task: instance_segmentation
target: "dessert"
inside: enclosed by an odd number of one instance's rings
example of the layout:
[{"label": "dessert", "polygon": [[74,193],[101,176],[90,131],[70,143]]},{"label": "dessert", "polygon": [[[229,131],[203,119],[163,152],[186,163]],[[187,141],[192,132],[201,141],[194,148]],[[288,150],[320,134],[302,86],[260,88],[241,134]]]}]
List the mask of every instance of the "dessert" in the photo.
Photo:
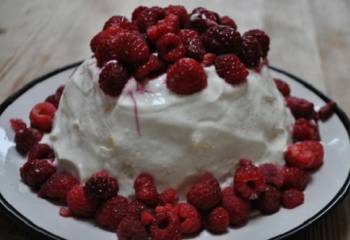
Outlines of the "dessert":
[{"label": "dessert", "polygon": [[276,212],[282,207],[295,208],[304,202],[304,192],[312,173],[322,165],[324,154],[318,129],[318,119],[325,121],[330,118],[335,108],[335,103],[329,103],[317,112],[311,102],[291,95],[293,91],[284,80],[271,78],[267,62],[270,39],[266,33],[259,29],[250,30],[240,34],[233,19],[203,8],[196,8],[190,13],[182,6],[171,6],[165,7],[139,7],[134,10],[131,21],[121,16],[112,16],[105,24],[102,30],[92,38],[90,45],[93,55],[78,67],[67,82],[43,102],[34,106],[29,116],[31,127],[19,119],[11,119],[11,125],[15,132],[16,149],[29,158],[20,170],[22,181],[38,192],[40,197],[57,201],[67,206],[59,211],[62,216],[94,218],[97,225],[116,232],[119,239],[180,239],[184,236],[197,233],[204,228],[215,234],[225,233],[229,226],[239,227],[247,223],[252,210],[268,215]]}]

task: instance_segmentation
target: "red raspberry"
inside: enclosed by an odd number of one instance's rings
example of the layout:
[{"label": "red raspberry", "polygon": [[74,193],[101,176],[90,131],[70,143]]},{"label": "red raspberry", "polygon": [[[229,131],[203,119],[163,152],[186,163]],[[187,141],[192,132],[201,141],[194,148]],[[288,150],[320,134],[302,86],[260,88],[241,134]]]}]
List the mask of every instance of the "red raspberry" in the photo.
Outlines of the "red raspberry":
[{"label": "red raspberry", "polygon": [[82,186],[80,185],[76,185],[71,188],[67,194],[66,201],[69,208],[71,212],[74,216],[84,218],[93,216],[95,213],[97,208],[98,202],[89,198],[88,197],[85,192]]},{"label": "red raspberry", "polygon": [[129,78],[129,75],[126,69],[120,64],[115,61],[111,62],[109,62],[103,67],[101,72],[99,76],[99,85],[103,92],[107,95],[114,97],[116,97],[120,95]]},{"label": "red raspberry", "polygon": [[234,188],[237,193],[242,197],[246,199],[253,200],[258,198],[258,196],[259,192],[264,190],[266,186],[265,182],[265,178],[261,170],[257,167],[253,165],[248,165],[246,166],[240,166],[236,171],[234,175]]},{"label": "red raspberry", "polygon": [[15,119],[10,119],[10,123],[11,127],[15,133],[16,133],[21,130],[23,131],[23,130],[28,127],[27,126],[25,122],[21,119],[19,119],[13,118]]},{"label": "red raspberry", "polygon": [[258,41],[260,45],[262,52],[262,57],[264,58],[266,57],[269,50],[270,40],[269,36],[263,31],[258,29],[248,30],[244,35],[247,36],[251,36],[255,37]]},{"label": "red raspberry", "polygon": [[35,145],[30,149],[30,150],[28,154],[28,161],[36,159],[40,160],[44,159],[47,160],[54,161],[55,155],[53,150],[49,145],[40,143]]},{"label": "red raspberry", "polygon": [[177,194],[176,190],[172,188],[167,188],[169,189],[165,189],[159,196],[160,203],[164,205],[164,204],[168,203],[171,204],[175,204],[179,199],[177,195]]},{"label": "red raspberry", "polygon": [[288,84],[284,81],[280,79],[275,78],[274,81],[277,88],[281,94],[285,97],[289,96],[290,94],[290,88]]},{"label": "red raspberry", "polygon": [[118,226],[118,227],[116,231],[118,239],[123,240],[129,239],[136,240],[147,240],[149,239],[148,234],[146,229],[137,216],[127,215],[122,220]]},{"label": "red raspberry", "polygon": [[145,173],[141,173],[135,180],[134,184],[135,194],[136,198],[142,202],[150,206],[154,206],[158,204],[159,199],[159,195],[156,188],[153,177],[149,174]]},{"label": "red raspberry", "polygon": [[219,204],[220,204],[222,196],[219,182],[215,178],[214,176],[209,173],[205,173],[194,183],[188,192],[186,196],[187,197],[187,201],[193,205],[198,209],[203,210],[208,210],[213,208]]},{"label": "red raspberry", "polygon": [[44,103],[39,103],[35,105],[32,109],[30,113],[30,117],[31,127],[32,127],[44,132],[50,132],[53,124],[53,120],[56,110],[55,106],[50,103],[46,102],[42,102]]},{"label": "red raspberry", "polygon": [[296,167],[307,170],[313,170],[321,166],[323,163],[324,152],[322,144],[317,141],[313,141],[309,140],[310,141],[299,142],[289,146],[284,154],[285,159],[288,165]]},{"label": "red raspberry", "polygon": [[320,139],[320,135],[318,129],[317,123],[312,120],[310,120],[310,121],[303,118],[300,118],[295,122],[293,127],[292,134],[294,142],[308,140],[314,140],[319,141]]},{"label": "red raspberry", "polygon": [[119,189],[119,187],[117,179],[109,175],[107,171],[103,170],[99,172],[98,172],[93,175],[86,181],[84,189],[85,190],[87,194],[91,199],[106,200],[115,196],[117,196]]},{"label": "red raspberry", "polygon": [[27,161],[20,169],[20,174],[23,182],[27,184],[29,186],[36,188],[40,187],[41,185],[55,173],[56,169],[56,167],[49,162],[50,161],[44,160],[35,159],[33,160]]},{"label": "red raspberry", "polygon": [[228,16],[222,16],[220,19],[220,24],[223,25],[228,26],[236,30],[237,30],[237,26],[234,20]]},{"label": "red raspberry", "polygon": [[173,14],[171,14],[167,16],[166,15],[165,19],[159,20],[157,24],[152,26],[147,29],[147,34],[148,38],[154,41],[158,39],[162,36],[167,33],[177,33],[179,29],[179,20],[177,16]]},{"label": "red raspberry", "polygon": [[260,212],[264,214],[272,214],[279,211],[281,203],[281,193],[275,187],[269,186],[264,190],[264,191],[259,194],[259,197],[256,203],[256,205]]},{"label": "red raspberry", "polygon": [[171,212],[162,212],[160,213],[156,213],[155,220],[155,221],[150,227],[150,232],[153,240],[176,240],[181,239],[180,225],[178,217],[173,213]]},{"label": "red raspberry", "polygon": [[182,234],[192,234],[196,233],[200,231],[202,226],[202,222],[200,214],[195,207],[190,204],[186,203],[181,203],[177,205],[176,204],[177,214],[180,220],[180,230]]},{"label": "red raspberry", "polygon": [[194,59],[200,62],[203,60],[203,57],[206,52],[202,41],[201,38],[197,37],[196,37],[192,39],[186,45],[186,57],[189,57]]},{"label": "red raspberry", "polygon": [[165,17],[165,12],[163,8],[157,7],[150,7],[152,8],[147,8],[143,10],[140,12],[135,20],[135,22],[141,32],[145,32],[149,27],[156,24],[157,22]]},{"label": "red raspberry", "polygon": [[166,213],[170,212],[176,214],[177,216],[177,210],[179,210],[175,207],[174,206],[174,205],[167,203],[168,204],[163,205],[165,206],[159,205],[155,208],[155,213]]},{"label": "red raspberry", "polygon": [[102,227],[111,230],[116,230],[119,224],[126,215],[127,215],[128,201],[125,197],[119,196],[117,196],[110,199],[104,203],[103,204],[97,211],[95,218],[97,224]]},{"label": "red raspberry", "polygon": [[127,211],[129,215],[133,215],[138,217],[142,211],[146,210],[147,208],[147,206],[143,203],[142,202],[137,200],[134,200],[130,202],[127,207]]},{"label": "red raspberry", "polygon": [[295,189],[291,189],[284,191],[282,194],[282,205],[286,208],[291,209],[296,207],[304,203],[304,196],[303,192],[300,191]]},{"label": "red raspberry", "polygon": [[201,33],[205,31],[210,27],[218,24],[219,20],[219,16],[216,12],[210,11],[202,7],[199,7],[194,9],[190,15],[189,26],[191,29],[195,29],[197,31]]},{"label": "red raspberry", "polygon": [[132,13],[132,22],[136,21],[140,14],[143,10],[148,9],[148,7],[144,6],[138,6],[137,9],[136,7]]},{"label": "red raspberry", "polygon": [[19,153],[23,155],[26,155],[30,149],[40,141],[42,137],[42,133],[41,133],[37,130],[33,128],[24,128],[23,130],[19,130],[19,131],[15,133],[15,138],[16,148]]},{"label": "red raspberry", "polygon": [[303,170],[300,169],[295,167],[284,167],[282,171],[282,173],[284,177],[284,181],[283,188],[286,189],[294,188],[301,191],[305,190],[306,187],[310,179],[310,177],[308,173]]},{"label": "red raspberry", "polygon": [[120,28],[128,30],[137,30],[137,27],[130,22],[126,17],[122,16],[112,16],[106,21],[104,25],[103,30],[105,30],[109,28]]},{"label": "red raspberry", "polygon": [[140,221],[141,221],[143,225],[148,226],[155,222],[155,219],[153,215],[150,211],[145,210],[145,211],[142,212],[140,217]]},{"label": "red raspberry", "polygon": [[248,34],[244,34],[242,40],[242,46],[241,51],[239,55],[242,61],[248,68],[252,68],[257,67],[259,66],[262,55],[262,52],[261,47],[258,41],[255,37]]},{"label": "red raspberry", "polygon": [[234,53],[239,53],[240,50],[242,46],[242,39],[239,33],[232,28],[227,26],[220,25],[216,25],[212,27],[211,27],[202,35],[202,39],[207,51],[210,52],[217,54]]},{"label": "red raspberry", "polygon": [[207,218],[208,228],[208,230],[212,232],[212,233],[219,234],[226,232],[228,227],[230,224],[229,214],[228,213],[226,209],[222,207],[216,207],[216,208],[212,210],[209,214]]},{"label": "red raspberry", "polygon": [[265,178],[267,184],[280,188],[282,187],[284,182],[284,178],[282,170],[282,167],[279,166],[274,164],[267,163],[259,166],[260,171],[261,171]]},{"label": "red raspberry", "polygon": [[196,93],[206,88],[207,84],[207,77],[205,72],[202,66],[198,62],[193,59],[189,58],[182,58],[170,67],[167,72],[166,84],[168,88],[173,92],[180,95],[187,95]]},{"label": "red raspberry", "polygon": [[146,79],[153,78],[161,74],[165,67],[164,63],[156,56],[152,54],[149,59],[146,63],[138,67],[137,68],[134,73],[134,76],[137,81],[141,81]]},{"label": "red raspberry", "polygon": [[321,120],[324,121],[328,120],[333,114],[336,108],[336,103],[331,101],[327,103],[322,107],[321,108],[318,112],[318,115]]},{"label": "red raspberry", "polygon": [[181,29],[179,32],[179,36],[182,41],[184,44],[188,44],[191,40],[199,36],[197,32],[193,30],[189,29]]},{"label": "red raspberry", "polygon": [[206,53],[205,55],[204,53],[202,64],[206,67],[208,67],[214,64],[216,57],[216,55],[211,53]]},{"label": "red raspberry", "polygon": [[169,15],[172,14],[176,15],[179,18],[180,22],[180,26],[183,26],[187,24],[189,20],[189,16],[187,11],[185,7],[181,5],[169,5],[169,6],[165,8],[165,15]]},{"label": "red raspberry", "polygon": [[221,55],[215,58],[215,68],[218,75],[222,78],[224,78],[226,82],[232,85],[235,85],[243,83],[247,81],[248,72],[245,66],[244,65],[236,55],[232,54],[224,54],[226,55]]},{"label": "red raspberry", "polygon": [[156,44],[159,54],[161,58],[168,62],[174,62],[185,56],[185,47],[180,38],[180,37],[172,33],[168,33],[164,35],[159,39],[158,40]]},{"label": "red raspberry", "polygon": [[58,87],[55,93],[46,98],[45,102],[48,102],[55,106],[56,110],[58,108],[60,100],[64,90],[65,86],[64,85],[60,85],[62,86]]},{"label": "red raspberry", "polygon": [[285,98],[286,100],[287,105],[290,109],[292,113],[295,118],[304,118],[309,119],[313,117],[314,115],[314,104],[304,99],[291,96],[289,96]]},{"label": "red raspberry", "polygon": [[224,189],[223,188],[222,194],[223,198],[222,199],[222,206],[228,211],[230,220],[230,224],[234,226],[239,226],[243,225],[247,222],[249,214],[251,208],[250,203],[249,201],[244,200],[237,196],[233,188],[232,187],[228,187]]},{"label": "red raspberry", "polygon": [[56,173],[49,178],[41,187],[39,191],[39,197],[56,200],[65,202],[67,194],[71,189],[74,186],[79,184],[79,183],[78,179],[70,174],[63,172],[59,172],[61,173]]}]

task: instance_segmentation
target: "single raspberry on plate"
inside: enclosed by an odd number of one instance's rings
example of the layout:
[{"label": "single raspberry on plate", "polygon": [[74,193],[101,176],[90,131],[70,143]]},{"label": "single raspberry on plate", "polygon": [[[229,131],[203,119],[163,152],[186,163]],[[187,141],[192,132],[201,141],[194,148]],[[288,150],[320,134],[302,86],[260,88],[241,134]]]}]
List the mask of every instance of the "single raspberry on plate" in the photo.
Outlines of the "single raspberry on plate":
[{"label": "single raspberry on plate", "polygon": [[142,173],[135,179],[134,186],[136,199],[150,206],[155,206],[158,204],[159,200],[159,195],[153,178],[150,174],[146,173]]},{"label": "single raspberry on plate", "polygon": [[23,155],[26,155],[32,147],[38,143],[41,139],[42,137],[42,133],[37,130],[33,128],[25,128],[21,130],[20,130],[15,133],[15,138],[14,140],[16,144],[16,148],[19,153]]},{"label": "single raspberry on plate", "polygon": [[161,204],[165,205],[167,203],[171,204],[175,204],[179,199],[177,195],[177,194],[176,190],[172,188],[167,188],[169,189],[166,189],[162,192],[160,193],[159,198]]},{"label": "single raspberry on plate", "polygon": [[196,30],[188,29],[181,29],[179,32],[179,36],[182,41],[184,44],[188,44],[191,40],[199,36],[198,32],[194,31]]},{"label": "single raspberry on plate", "polygon": [[305,171],[301,169],[294,167],[286,167],[288,166],[284,167],[282,171],[284,178],[283,188],[286,189],[288,189],[293,188],[301,191],[305,190],[306,187],[310,180],[310,178],[309,174]]},{"label": "single raspberry on plate", "polygon": [[188,203],[180,203],[175,206],[179,220],[180,220],[180,230],[182,234],[192,234],[196,233],[200,231],[202,227],[202,222],[200,214],[196,208],[192,205]]},{"label": "single raspberry on plate", "polygon": [[121,16],[117,15],[118,16],[113,16],[108,19],[105,23],[103,27],[103,30],[105,30],[109,28],[121,28],[127,30],[137,30],[137,27],[128,20],[125,16]]},{"label": "single raspberry on plate", "polygon": [[185,56],[186,51],[185,46],[181,40],[180,37],[173,33],[169,33],[165,34],[157,40],[156,45],[158,51],[161,58],[168,62],[174,62]]},{"label": "single raspberry on plate", "polygon": [[249,213],[251,208],[250,201],[247,201],[242,199],[238,196],[236,194],[233,188],[234,187],[226,187],[222,192],[222,205],[228,212],[230,220],[230,224],[233,226],[241,226],[245,224],[248,220]]},{"label": "single raspberry on plate", "polygon": [[124,197],[120,196],[116,196],[104,202],[102,206],[100,206],[96,213],[95,218],[97,224],[102,227],[111,230],[116,230],[119,224],[122,220],[127,214],[128,203],[128,199]]},{"label": "single raspberry on plate", "polygon": [[68,173],[64,172],[60,172],[52,175],[41,187],[38,193],[39,197],[56,200],[60,201],[65,202],[66,200],[67,193],[71,190],[72,187],[79,184],[79,182],[77,178]]},{"label": "single raspberry on plate", "polygon": [[304,193],[296,189],[291,189],[284,191],[282,194],[282,203],[283,207],[290,209],[294,208],[304,203]]},{"label": "single raspberry on plate", "polygon": [[223,25],[228,26],[236,30],[237,30],[237,26],[234,20],[228,16],[224,16],[220,17],[220,25]]},{"label": "single raspberry on plate", "polygon": [[229,214],[228,213],[226,209],[222,207],[216,207],[216,208],[212,210],[209,214],[207,218],[207,226],[209,231],[216,234],[221,234],[227,231],[228,227],[230,224]]},{"label": "single raspberry on plate", "polygon": [[149,235],[145,227],[141,222],[138,217],[131,215],[126,215],[121,221],[117,228],[116,232],[117,234],[118,239],[123,240],[131,239],[134,240],[147,240],[149,239]]},{"label": "single raspberry on plate", "polygon": [[206,52],[204,46],[204,45],[200,37],[196,37],[192,39],[185,45],[186,47],[186,57],[192,58],[200,62],[203,60],[203,57]]},{"label": "single raspberry on plate", "polygon": [[267,163],[265,164],[261,164],[259,167],[260,170],[264,176],[267,184],[271,185],[279,189],[283,186],[284,182],[284,176],[282,170],[283,169],[282,167],[275,164]]},{"label": "single raspberry on plate", "polygon": [[11,127],[15,133],[21,130],[23,130],[28,127],[27,126],[25,122],[21,119],[17,118],[12,118],[14,119],[10,119],[10,123]]},{"label": "single raspberry on plate", "polygon": [[333,114],[336,108],[336,103],[332,101],[331,101],[327,103],[322,107],[320,109],[318,112],[319,119],[321,119],[323,121],[327,121]]},{"label": "single raspberry on plate", "polygon": [[203,57],[203,59],[202,64],[206,67],[208,67],[214,64],[216,57],[216,55],[212,53],[205,53]]},{"label": "single raspberry on plate", "polygon": [[318,141],[320,140],[320,136],[317,124],[314,120],[309,120],[302,118],[296,120],[293,127],[292,132],[293,141],[295,142],[309,140],[314,140]]},{"label": "single raspberry on plate", "polygon": [[259,193],[259,197],[256,201],[256,206],[259,211],[264,214],[272,214],[279,211],[281,204],[281,194],[279,190],[272,186],[268,186],[263,192]]},{"label": "single raspberry on plate", "polygon": [[269,36],[263,31],[258,29],[252,29],[254,30],[250,30],[244,33],[245,36],[251,36],[255,37],[258,41],[260,45],[262,52],[262,56],[264,59],[267,55],[269,50],[270,40]]},{"label": "single raspberry on plate", "polygon": [[31,148],[28,154],[28,161],[36,159],[40,160],[44,159],[47,160],[54,161],[55,155],[54,151],[48,144],[42,143],[38,143]]},{"label": "single raspberry on plate", "polygon": [[193,10],[191,14],[190,13],[188,27],[197,31],[201,33],[204,32],[210,27],[218,24],[220,20],[218,14],[212,11],[206,9],[202,7],[198,7],[194,9]]},{"label": "single raspberry on plate", "polygon": [[46,160],[43,160],[35,159],[33,160],[27,161],[20,169],[20,175],[23,182],[32,187],[37,188],[39,187],[56,172],[56,168],[50,161]]},{"label": "single raspberry on plate", "polygon": [[253,36],[248,34],[244,34],[242,38],[242,46],[241,50],[239,54],[240,58],[247,68],[254,68],[259,66],[262,55],[262,52],[261,47],[257,39]]},{"label": "single raspberry on plate", "polygon": [[198,209],[203,210],[208,210],[213,208],[219,204],[220,204],[222,196],[219,182],[218,181],[213,175],[209,173],[205,173],[192,185],[186,196],[187,197],[187,201],[193,205]]},{"label": "single raspberry on plate", "polygon": [[156,213],[154,222],[149,228],[151,235],[153,240],[176,240],[181,239],[180,223],[178,218],[174,213],[170,212],[163,212],[159,213]]},{"label": "single raspberry on plate", "polygon": [[[145,32],[149,27],[156,24],[157,22],[165,17],[165,12],[163,8],[157,7],[149,7],[151,8],[146,8],[141,11],[138,13],[134,11],[133,15],[133,19],[135,14],[135,19],[133,20],[138,27],[141,32]],[[136,16],[137,14],[137,18]]]},{"label": "single raspberry on plate", "polygon": [[177,94],[182,95],[187,95],[196,93],[206,88],[207,84],[207,76],[202,66],[198,62],[193,59],[189,58],[182,58],[170,67],[167,72],[166,84],[169,90]]},{"label": "single raspberry on plate", "polygon": [[141,81],[147,79],[153,78],[157,76],[162,73],[165,68],[165,65],[156,55],[152,54],[146,63],[142,65],[137,67],[134,73],[134,76],[137,81]]},{"label": "single raspberry on plate", "polygon": [[234,176],[234,188],[237,193],[242,197],[249,200],[253,200],[258,198],[258,194],[265,189],[266,185],[266,181],[264,176],[261,170],[257,167],[253,165],[249,165],[245,166],[241,166],[236,169]]},{"label": "single raspberry on plate", "polygon": [[291,96],[289,96],[285,98],[287,105],[295,118],[304,118],[309,119],[313,117],[315,112],[314,109],[314,104],[304,99]]},{"label": "single raspberry on plate", "polygon": [[277,88],[281,94],[285,97],[289,96],[291,91],[289,85],[284,81],[280,79],[276,78],[274,78],[274,81]]},{"label": "single raspberry on plate", "polygon": [[140,213],[143,211],[148,209],[148,208],[145,204],[138,200],[134,200],[130,202],[127,207],[127,211],[128,215],[131,215],[139,217]]},{"label": "single raspberry on plate", "polygon": [[55,106],[52,104],[47,102],[43,102],[35,105],[32,109],[29,116],[31,124],[31,127],[38,129],[39,131],[46,132],[50,132],[53,124],[53,120],[56,110]]},{"label": "single raspberry on plate", "polygon": [[242,39],[240,33],[238,32],[233,28],[226,26],[220,25],[216,25],[211,27],[202,35],[202,39],[207,51],[210,52],[217,54],[234,53],[236,54],[240,52],[240,50],[242,47]]},{"label": "single raspberry on plate", "polygon": [[226,55],[221,55],[216,57],[215,62],[215,68],[218,75],[222,78],[228,83],[232,85],[237,85],[243,83],[247,81],[247,77],[249,73],[244,65],[236,55],[232,54],[224,54]]},{"label": "single raspberry on plate", "polygon": [[185,7],[181,5],[169,5],[169,6],[165,8],[165,15],[167,16],[171,14],[173,14],[177,16],[179,18],[180,22],[180,26],[184,26],[188,23],[189,19],[189,16],[187,11]]},{"label": "single raspberry on plate", "polygon": [[103,67],[101,72],[99,76],[99,85],[103,92],[107,95],[112,97],[116,97],[120,95],[126,84],[129,78],[129,74],[125,68],[124,67],[124,66],[115,61],[111,62],[109,62]]},{"label": "single raspberry on plate", "polygon": [[94,216],[95,213],[98,205],[98,201],[90,199],[86,194],[82,186],[80,185],[75,185],[68,191],[66,199],[67,204],[71,212],[74,216],[83,218],[90,217]]},{"label": "single raspberry on plate", "polygon": [[288,165],[307,170],[313,170],[319,167],[323,164],[324,152],[323,147],[321,143],[317,141],[307,140],[309,141],[300,142],[290,145],[287,149],[284,154],[285,159]]},{"label": "single raspberry on plate", "polygon": [[85,183],[85,185],[84,190],[85,190],[87,194],[91,199],[106,200],[112,197],[117,196],[119,189],[119,187],[117,179],[111,176],[110,176],[108,172],[104,170],[101,171],[96,173],[89,178]]},{"label": "single raspberry on plate", "polygon": [[158,21],[158,23],[157,24],[152,26],[147,29],[147,35],[149,39],[155,41],[165,34],[168,33],[177,33],[179,29],[179,19],[176,15],[172,14],[170,14],[163,19]]},{"label": "single raspberry on plate", "polygon": [[141,6],[139,6],[133,10],[131,20],[132,18],[132,22],[135,22],[139,16],[142,11],[146,9],[148,9],[148,7],[140,5]]}]

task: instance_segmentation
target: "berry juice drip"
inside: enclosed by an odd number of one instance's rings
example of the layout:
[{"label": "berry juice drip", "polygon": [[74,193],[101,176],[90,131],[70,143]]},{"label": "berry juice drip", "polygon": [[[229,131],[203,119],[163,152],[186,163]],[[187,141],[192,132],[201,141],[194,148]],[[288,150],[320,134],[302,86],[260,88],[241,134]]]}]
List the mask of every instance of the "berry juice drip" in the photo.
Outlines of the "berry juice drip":
[{"label": "berry juice drip", "polygon": [[136,129],[138,136],[141,136],[140,125],[139,119],[138,112],[137,102],[132,92],[130,90],[128,93],[133,103],[134,118],[136,125]]}]

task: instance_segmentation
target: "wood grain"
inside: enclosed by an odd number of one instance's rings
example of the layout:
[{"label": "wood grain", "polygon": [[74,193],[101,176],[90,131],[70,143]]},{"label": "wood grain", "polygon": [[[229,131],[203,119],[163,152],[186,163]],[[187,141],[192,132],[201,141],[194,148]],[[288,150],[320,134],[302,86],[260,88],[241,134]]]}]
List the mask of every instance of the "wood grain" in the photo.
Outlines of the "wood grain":
[{"label": "wood grain", "polygon": [[[287,70],[301,77],[327,93],[338,102],[349,115],[350,111],[350,96],[348,92],[350,88],[349,70],[350,48],[350,0],[301,0],[297,1],[279,0],[241,0],[229,1],[219,0],[203,1],[185,1],[185,3],[190,8],[202,5],[224,14],[232,16],[237,22],[241,31],[253,28],[263,28],[268,32],[272,40],[271,51],[269,56],[271,64]],[[69,63],[86,58],[90,55],[88,40],[97,32],[108,17],[114,14],[130,15],[133,8],[141,3],[145,5],[168,5],[169,1],[131,0],[126,1],[106,0],[99,1],[87,0],[63,0],[59,1],[49,0],[44,1],[38,0],[0,0],[0,102],[34,78]],[[348,196],[345,200],[323,219],[306,230],[290,238],[290,240],[345,240],[350,239],[350,197]],[[0,238],[9,240],[36,239],[42,239],[37,236],[31,234],[20,225],[11,221],[4,214],[0,214]],[[183,3],[184,1],[170,1],[175,3]]]}]

